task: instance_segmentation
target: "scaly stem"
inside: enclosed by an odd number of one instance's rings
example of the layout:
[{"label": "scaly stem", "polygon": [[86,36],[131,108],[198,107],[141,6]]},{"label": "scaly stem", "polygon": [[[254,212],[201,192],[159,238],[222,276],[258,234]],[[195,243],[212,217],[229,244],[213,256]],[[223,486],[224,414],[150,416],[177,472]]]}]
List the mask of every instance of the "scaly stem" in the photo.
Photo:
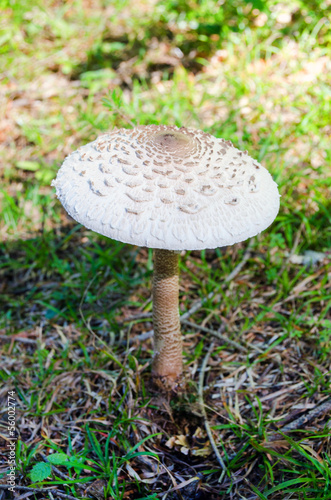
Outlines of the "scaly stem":
[{"label": "scaly stem", "polygon": [[153,315],[154,337],[154,349],[155,353],[153,363],[153,375],[157,377],[163,377],[170,382],[177,380],[182,372],[182,342],[180,326],[178,303],[179,295],[178,284],[179,280],[178,259],[178,254],[173,251],[166,250],[154,249],[154,256],[153,295]]}]

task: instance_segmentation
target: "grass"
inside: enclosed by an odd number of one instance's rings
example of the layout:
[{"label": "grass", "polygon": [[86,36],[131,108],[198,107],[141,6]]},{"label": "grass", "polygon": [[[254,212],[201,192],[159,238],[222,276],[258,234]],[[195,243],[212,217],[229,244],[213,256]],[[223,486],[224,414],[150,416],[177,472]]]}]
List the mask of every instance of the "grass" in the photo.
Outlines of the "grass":
[{"label": "grass", "polygon": [[[228,2],[165,0],[40,2],[1,0],[0,43],[1,64],[0,184],[0,270],[1,440],[4,478],[0,478],[0,500],[11,494],[2,486],[6,481],[7,391],[15,391],[17,424],[16,481],[19,495],[30,494],[31,498],[198,499],[331,499],[330,416],[326,411],[309,418],[309,412],[330,400],[331,295],[330,280],[331,223],[330,186],[330,45],[329,0]],[[246,254],[247,241],[231,248],[181,254],[180,313],[214,292],[183,326],[186,387],[175,399],[160,395],[150,384],[151,340],[136,340],[151,327],[151,298],[152,252],[105,239],[79,226],[66,216],[49,184],[66,155],[110,128],[151,123],[195,127],[230,140],[263,163],[277,181],[282,196],[280,213],[272,226],[252,241],[247,262],[233,280],[225,280]],[[199,375],[211,341],[215,341],[203,378],[203,398],[212,435],[228,471],[225,477],[213,451],[199,403]],[[306,414],[308,421],[291,432],[282,432],[283,427]],[[243,346],[244,352],[214,336],[218,333]],[[54,487],[53,493],[38,491]]]}]

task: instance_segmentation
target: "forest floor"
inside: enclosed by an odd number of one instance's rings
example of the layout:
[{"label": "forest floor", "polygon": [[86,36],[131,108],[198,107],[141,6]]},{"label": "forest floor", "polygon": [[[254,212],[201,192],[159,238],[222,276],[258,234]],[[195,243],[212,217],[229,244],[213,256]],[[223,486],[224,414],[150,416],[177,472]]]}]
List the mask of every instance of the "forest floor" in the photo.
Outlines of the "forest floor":
[{"label": "forest floor", "polygon": [[[331,311],[331,141],[331,57],[330,0],[226,2],[209,0],[117,0],[21,1],[1,0],[0,33],[0,305],[0,500],[13,497],[8,488],[10,429],[8,417],[15,412],[16,473],[14,498],[49,499],[236,499],[331,499]],[[178,395],[161,395],[150,382],[153,339],[139,336],[151,330],[151,280],[153,265],[151,251],[106,239],[76,224],[65,212],[49,185],[66,155],[114,127],[128,127],[153,123],[191,127],[228,139],[264,164],[278,184],[281,195],[280,213],[271,227],[250,241],[215,250],[182,252],[180,266],[180,314],[190,311],[182,322],[185,379]]]}]

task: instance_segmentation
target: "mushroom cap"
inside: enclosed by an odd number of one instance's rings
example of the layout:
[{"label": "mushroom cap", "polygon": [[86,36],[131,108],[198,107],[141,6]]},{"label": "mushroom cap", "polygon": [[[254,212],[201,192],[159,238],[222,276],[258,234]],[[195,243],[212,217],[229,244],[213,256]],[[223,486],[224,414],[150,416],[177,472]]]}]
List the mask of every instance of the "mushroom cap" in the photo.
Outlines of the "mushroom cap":
[{"label": "mushroom cap", "polygon": [[196,250],[231,245],[258,234],[272,223],[279,211],[279,195],[277,186],[268,171],[253,159],[233,146],[230,141],[216,138],[202,131],[182,127],[149,125],[136,127],[132,129],[116,129],[81,148],[67,157],[52,184],[56,189],[56,194],[70,216],[88,228],[110,238],[135,245],[172,250]]}]

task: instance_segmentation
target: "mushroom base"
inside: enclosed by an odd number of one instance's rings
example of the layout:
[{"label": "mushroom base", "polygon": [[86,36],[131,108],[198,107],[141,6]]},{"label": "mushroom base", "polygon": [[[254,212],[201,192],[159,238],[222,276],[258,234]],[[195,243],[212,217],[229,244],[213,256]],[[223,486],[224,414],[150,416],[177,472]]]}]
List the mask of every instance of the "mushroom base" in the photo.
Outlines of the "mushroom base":
[{"label": "mushroom base", "polygon": [[179,281],[178,258],[178,254],[173,251],[156,249],[154,253],[153,297],[153,315],[154,337],[154,356],[152,372],[154,377],[160,377],[165,380],[173,382],[178,381],[183,370],[182,357],[182,338],[181,336],[178,303],[179,297],[178,287]]}]

